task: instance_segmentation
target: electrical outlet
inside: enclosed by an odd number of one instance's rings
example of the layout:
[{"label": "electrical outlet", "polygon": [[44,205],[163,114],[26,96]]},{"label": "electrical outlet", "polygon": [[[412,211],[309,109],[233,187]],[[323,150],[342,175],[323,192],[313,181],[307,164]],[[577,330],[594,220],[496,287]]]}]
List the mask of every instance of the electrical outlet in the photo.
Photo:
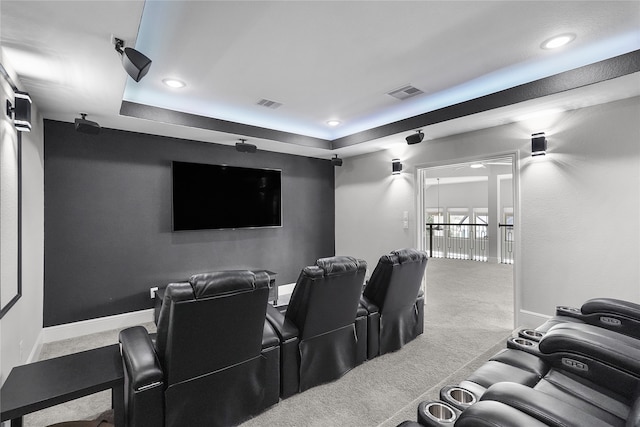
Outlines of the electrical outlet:
[{"label": "electrical outlet", "polygon": [[155,299],[156,297],[156,292],[158,291],[158,287],[153,287],[149,289],[150,293],[150,297],[151,299]]}]

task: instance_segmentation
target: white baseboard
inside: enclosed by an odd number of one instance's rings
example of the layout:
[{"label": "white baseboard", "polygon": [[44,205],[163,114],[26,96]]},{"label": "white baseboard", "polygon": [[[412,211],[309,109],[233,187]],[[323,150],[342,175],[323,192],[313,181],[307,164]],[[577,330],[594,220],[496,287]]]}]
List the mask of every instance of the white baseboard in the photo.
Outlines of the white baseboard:
[{"label": "white baseboard", "polygon": [[278,294],[281,295],[291,294],[292,293],[295,286],[295,283],[289,283],[291,284],[286,284],[278,286]]},{"label": "white baseboard", "polygon": [[43,328],[41,344],[67,339],[74,338],[90,334],[129,327],[153,321],[154,317],[154,309],[148,309],[139,311],[92,319],[66,324]]},{"label": "white baseboard", "polygon": [[25,362],[26,364],[32,363],[38,360],[43,346],[43,330],[41,330],[31,351],[28,357]]},{"label": "white baseboard", "polygon": [[539,326],[552,317],[547,315],[546,315],[521,309],[519,312],[518,326],[526,328],[535,328]]}]

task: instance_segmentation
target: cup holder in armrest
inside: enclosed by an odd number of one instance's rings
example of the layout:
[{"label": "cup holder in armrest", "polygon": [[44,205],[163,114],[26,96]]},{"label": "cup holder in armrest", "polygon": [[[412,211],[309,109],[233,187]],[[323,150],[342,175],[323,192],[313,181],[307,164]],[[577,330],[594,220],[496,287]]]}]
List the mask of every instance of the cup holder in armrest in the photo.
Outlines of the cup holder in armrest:
[{"label": "cup holder in armrest", "polygon": [[507,348],[519,350],[527,352],[535,355],[540,356],[539,348],[538,346],[538,342],[534,341],[530,339],[519,337],[510,337],[507,341]]},{"label": "cup holder in armrest", "polygon": [[531,329],[523,329],[518,332],[518,335],[522,338],[530,340],[535,342],[539,342],[540,340],[544,335],[544,333]]},{"label": "cup holder in armrest", "polygon": [[440,399],[446,403],[461,411],[476,403],[477,399],[475,395],[470,391],[464,388],[457,386],[446,386],[441,389],[440,394]]},{"label": "cup holder in armrest", "polygon": [[582,313],[580,308],[565,306],[557,306],[556,309],[556,315],[562,316],[581,317]]},{"label": "cup holder in armrest", "polygon": [[421,425],[433,427],[450,426],[455,422],[459,415],[460,411],[449,405],[443,402],[437,401],[432,401],[428,402],[423,402],[418,405],[418,421]]}]

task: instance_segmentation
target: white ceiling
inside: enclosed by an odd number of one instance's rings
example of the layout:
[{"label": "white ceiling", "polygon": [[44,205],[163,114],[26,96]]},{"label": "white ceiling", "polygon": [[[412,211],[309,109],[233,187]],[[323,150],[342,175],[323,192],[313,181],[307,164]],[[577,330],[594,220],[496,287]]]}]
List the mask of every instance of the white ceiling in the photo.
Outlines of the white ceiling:
[{"label": "white ceiling", "polygon": [[[5,1],[0,2],[2,51],[45,118],[71,122],[82,112],[105,127],[233,145],[242,136],[167,124],[119,115],[122,100],[331,140],[640,49],[640,1],[291,1],[91,1]],[[426,127],[427,140],[514,121],[542,110],[566,110],[640,95],[640,72],[622,78]],[[324,158],[356,155],[403,143],[408,132],[335,150],[329,150],[255,138],[247,138],[261,149]],[[114,34],[154,60],[149,73],[138,84],[127,76],[110,41]],[[560,33],[575,33],[575,42],[556,51],[540,49],[542,41]],[[426,93],[401,102],[386,93],[409,84]],[[182,80],[188,85],[181,89],[170,89],[160,82],[168,76]],[[277,110],[256,105],[261,98],[283,103]],[[325,125],[328,119],[338,119],[343,123],[334,129]]]}]

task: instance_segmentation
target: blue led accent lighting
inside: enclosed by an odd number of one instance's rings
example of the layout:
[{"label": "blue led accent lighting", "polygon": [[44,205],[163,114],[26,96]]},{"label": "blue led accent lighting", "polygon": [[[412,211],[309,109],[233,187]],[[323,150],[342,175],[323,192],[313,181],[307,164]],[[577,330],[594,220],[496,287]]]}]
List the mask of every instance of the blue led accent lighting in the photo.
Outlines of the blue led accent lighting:
[{"label": "blue led accent lighting", "polygon": [[[123,99],[131,102],[276,130],[330,140],[336,139],[490,94],[624,54],[640,49],[640,28],[628,33],[585,46],[571,48],[571,44],[557,50],[546,50],[546,56],[507,67],[434,94],[408,99],[390,110],[384,110],[342,125],[337,128],[328,128],[325,124],[307,123],[280,116],[271,111],[254,111],[256,106],[236,107],[209,100],[189,98],[182,93],[178,95],[154,90],[152,84],[136,83],[127,78]],[[172,2],[146,1],[135,48],[152,59],[162,56],[162,29],[172,26]]]}]

